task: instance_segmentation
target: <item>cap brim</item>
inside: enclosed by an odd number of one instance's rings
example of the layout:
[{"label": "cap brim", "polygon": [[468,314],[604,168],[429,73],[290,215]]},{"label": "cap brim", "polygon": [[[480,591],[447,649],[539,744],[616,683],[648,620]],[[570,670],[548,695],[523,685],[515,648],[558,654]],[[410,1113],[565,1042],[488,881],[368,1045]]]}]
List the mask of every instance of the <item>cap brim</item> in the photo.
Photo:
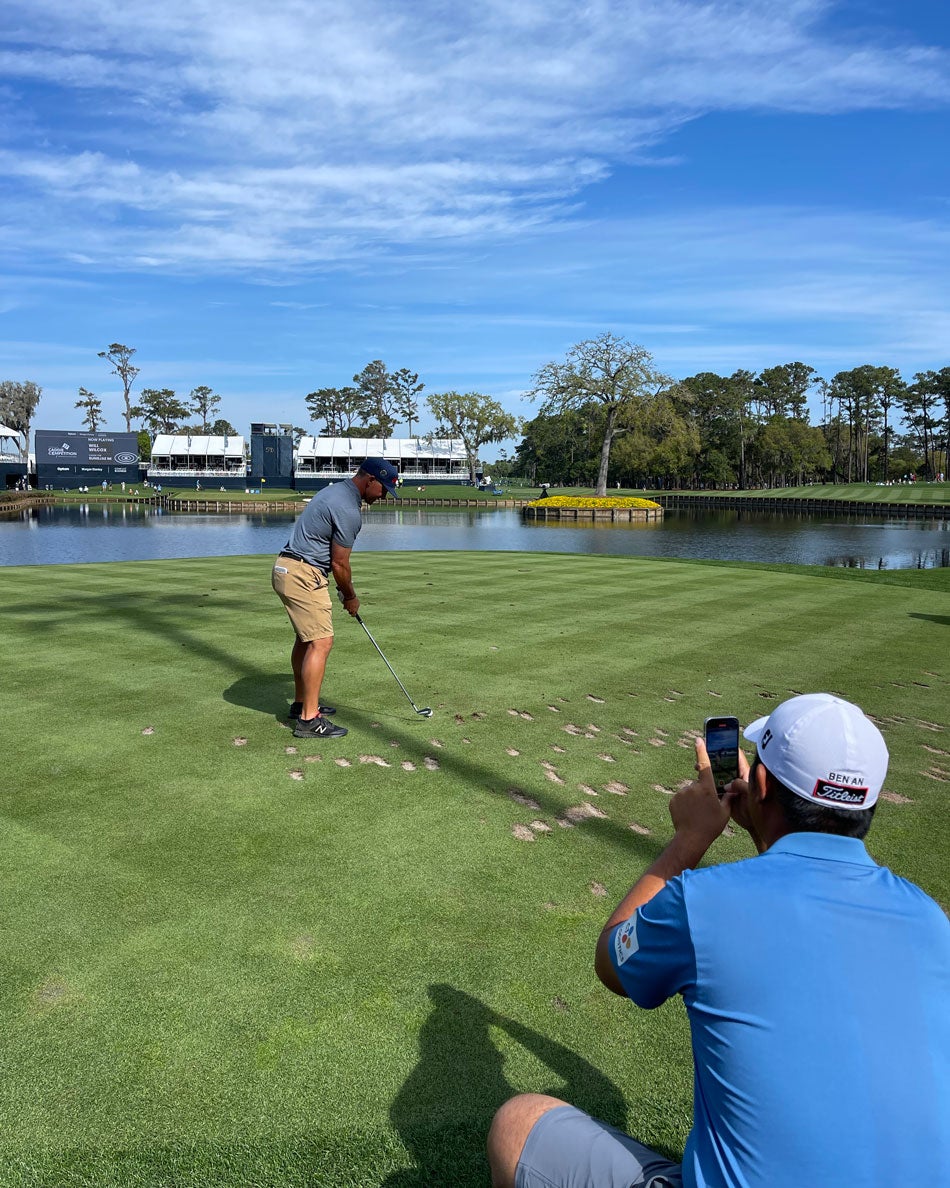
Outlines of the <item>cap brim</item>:
[{"label": "cap brim", "polygon": [[763,734],[769,715],[759,718],[747,726],[743,731],[743,737],[750,742],[757,743]]},{"label": "cap brim", "polygon": [[400,498],[397,487],[390,485],[380,480],[386,491],[390,495],[396,498]]}]

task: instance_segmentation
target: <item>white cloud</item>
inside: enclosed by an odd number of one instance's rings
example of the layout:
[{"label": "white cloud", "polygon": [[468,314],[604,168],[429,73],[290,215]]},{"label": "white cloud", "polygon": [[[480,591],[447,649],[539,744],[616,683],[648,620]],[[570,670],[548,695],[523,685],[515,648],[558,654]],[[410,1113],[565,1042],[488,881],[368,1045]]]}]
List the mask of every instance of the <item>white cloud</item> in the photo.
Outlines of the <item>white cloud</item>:
[{"label": "white cloud", "polygon": [[576,196],[620,161],[643,161],[681,123],[708,111],[769,109],[827,112],[945,103],[950,96],[945,52],[929,47],[832,32],[833,6],[818,0],[525,0],[488,0],[456,8],[437,0],[397,6],[374,0],[164,0],[160,5],[142,0],[31,0],[31,6],[0,0],[7,47],[0,59],[8,90],[21,89],[22,132],[9,128],[0,170],[24,202],[9,225],[8,242],[28,234],[37,251],[115,265],[155,268],[277,270],[376,256],[386,245],[507,236],[570,216]]}]

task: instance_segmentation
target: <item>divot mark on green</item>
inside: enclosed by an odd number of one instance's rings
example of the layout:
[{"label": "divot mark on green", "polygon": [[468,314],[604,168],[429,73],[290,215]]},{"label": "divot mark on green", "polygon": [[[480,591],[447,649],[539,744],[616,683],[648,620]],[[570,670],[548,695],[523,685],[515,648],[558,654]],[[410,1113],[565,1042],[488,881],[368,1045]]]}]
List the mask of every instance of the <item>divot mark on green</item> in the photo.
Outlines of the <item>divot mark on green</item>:
[{"label": "divot mark on green", "polygon": [[341,767],[348,767],[351,765],[349,760],[345,758],[339,757],[334,760],[335,764]]},{"label": "divot mark on green", "polygon": [[602,884],[593,880],[590,884],[590,890],[593,895],[600,897],[605,897],[607,894],[607,888]]},{"label": "divot mark on green", "polygon": [[598,753],[598,758],[605,762],[611,763],[615,763],[616,761],[614,757],[607,753]]},{"label": "divot mark on green", "polygon": [[904,804],[913,803],[912,799],[902,794],[889,791],[881,791],[881,799],[896,804]]},{"label": "divot mark on green", "polygon": [[476,711],[472,713],[471,717],[476,720],[481,720],[487,717],[485,713],[480,711]]},{"label": "divot mark on green", "polygon": [[560,713],[562,711],[556,706],[552,705],[548,705],[547,707],[549,711],[556,713]]},{"label": "divot mark on green", "polygon": [[638,737],[638,732],[630,727],[621,727],[622,733],[623,733],[632,737]]},{"label": "divot mark on green", "polygon": [[586,728],[586,730],[595,734],[600,733],[601,728],[596,725],[592,723],[589,723]]},{"label": "divot mark on green", "polygon": [[430,744],[431,745],[437,748],[443,748],[444,744],[441,740],[433,738],[429,740]]},{"label": "divot mark on green", "polygon": [[526,711],[520,711],[519,715],[521,719],[529,721],[533,721],[533,715]]},{"label": "divot mark on green", "polygon": [[48,978],[41,983],[34,992],[32,998],[34,1009],[45,1010],[66,1004],[72,996],[69,986],[63,981],[53,978]]},{"label": "divot mark on green", "polygon": [[304,779],[304,772],[299,769],[293,769],[288,772],[290,779],[300,781]]},{"label": "divot mark on green", "polygon": [[618,781],[611,781],[604,785],[605,790],[616,795],[624,796],[628,794],[629,790],[628,786]]},{"label": "divot mark on green", "polygon": [[574,724],[567,724],[561,728],[569,734],[576,736],[582,736],[585,732]]},{"label": "divot mark on green", "polygon": [[313,763],[322,761],[322,755],[317,754],[315,755],[308,755],[304,757],[304,762],[309,763]]},{"label": "divot mark on green", "polygon": [[950,782],[950,771],[945,770],[933,765],[933,767],[920,773],[926,777],[944,783]]},{"label": "divot mark on green", "polygon": [[943,725],[931,722],[925,720],[917,719],[915,724],[920,728],[935,732],[942,732],[945,728]]},{"label": "divot mark on green", "polygon": [[650,836],[652,831],[647,827],[636,822],[631,822],[627,827],[632,831],[643,836]]},{"label": "divot mark on green", "polygon": [[516,839],[524,841],[535,841],[535,834],[529,827],[522,824],[514,824],[511,830],[512,834]]},{"label": "divot mark on green", "polygon": [[155,728],[151,726],[145,728],[141,730],[142,735],[146,736],[151,735],[155,733]]},{"label": "divot mark on green", "polygon": [[551,827],[546,822],[539,820],[533,820],[529,826],[535,833],[547,833],[551,832]]},{"label": "divot mark on green", "polygon": [[722,697],[722,693],[711,690],[707,690],[707,693],[715,697]]},{"label": "divot mark on green", "polygon": [[583,802],[582,804],[570,807],[565,810],[562,817],[559,821],[563,820],[575,824],[590,818],[595,818],[606,819],[607,813],[588,802]]},{"label": "divot mark on green", "polygon": [[436,771],[440,770],[440,766],[436,759],[430,756],[426,756],[424,759],[424,766],[429,771]]},{"label": "divot mark on green", "polygon": [[665,739],[659,738],[651,738],[649,741],[650,745],[657,747],[661,747],[666,745]]},{"label": "divot mark on green", "polygon": [[237,747],[241,747],[247,745],[248,739],[245,737],[237,737],[233,739],[233,745]]},{"label": "divot mark on green", "polygon": [[592,787],[585,784],[578,784],[578,789],[586,795],[596,797],[600,794]]},{"label": "divot mark on green", "polygon": [[506,748],[506,753],[511,757],[516,757],[520,755],[520,753],[517,749],[511,748]]},{"label": "divot mark on green", "polygon": [[382,757],[374,755],[359,755],[359,762],[362,764],[369,764],[387,768],[391,766],[390,763],[383,759]]},{"label": "divot mark on green", "polygon": [[553,744],[551,749],[555,752],[561,754],[565,754],[566,752],[565,748],[561,747],[557,744]]},{"label": "divot mark on green", "polygon": [[286,746],[285,749],[285,753],[289,755],[297,754],[299,749],[295,746]]},{"label": "divot mark on green", "polygon": [[586,694],[588,700],[597,704],[605,704],[605,699],[591,694]]},{"label": "divot mark on green", "polygon": [[515,802],[533,809],[539,809],[541,804],[517,789],[509,789],[507,795]]},{"label": "divot mark on green", "polygon": [[945,756],[950,755],[948,751],[925,744],[921,744],[922,748],[930,753]]},{"label": "divot mark on green", "polygon": [[416,766],[412,762],[407,760],[401,763],[401,767],[404,771],[409,772],[416,772]]}]

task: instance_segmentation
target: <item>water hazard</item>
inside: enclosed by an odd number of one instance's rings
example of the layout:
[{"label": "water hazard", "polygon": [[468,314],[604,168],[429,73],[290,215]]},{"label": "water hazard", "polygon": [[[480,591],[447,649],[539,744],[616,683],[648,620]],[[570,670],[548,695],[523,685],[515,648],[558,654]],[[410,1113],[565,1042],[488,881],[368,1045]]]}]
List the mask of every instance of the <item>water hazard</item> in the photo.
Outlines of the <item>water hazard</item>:
[{"label": "water hazard", "polygon": [[[734,510],[683,509],[669,511],[659,524],[561,523],[525,522],[517,509],[375,508],[367,512],[357,548],[364,551],[449,550],[531,551],[689,559],[738,560],[882,569],[950,567],[950,520],[900,520],[858,515],[850,517]],[[0,565],[28,565],[275,553],[285,544],[294,516],[288,513],[218,514],[175,512],[152,506],[91,504],[34,508],[0,516]]]}]

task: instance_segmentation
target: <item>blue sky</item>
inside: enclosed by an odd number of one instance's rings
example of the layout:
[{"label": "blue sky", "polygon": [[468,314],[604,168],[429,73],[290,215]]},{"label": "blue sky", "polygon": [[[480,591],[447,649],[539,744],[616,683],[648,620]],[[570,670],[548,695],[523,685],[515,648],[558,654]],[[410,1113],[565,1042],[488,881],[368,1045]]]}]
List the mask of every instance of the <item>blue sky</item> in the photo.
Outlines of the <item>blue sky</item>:
[{"label": "blue sky", "polygon": [[428,391],[481,390],[522,416],[538,410],[521,399],[538,367],[605,329],[642,343],[670,376],[761,367],[801,359],[825,375],[866,362],[913,371],[950,365],[950,7],[941,0],[826,2],[819,0],[517,0],[381,2],[377,0],[69,0],[0,1],[0,297],[3,378],[33,380],[44,387],[36,427],[79,429],[78,386],[101,396],[110,429],[122,428],[120,388],[96,353],[116,341],[136,347],[140,387],[215,388],[226,416],[244,433],[252,419],[307,424],[304,395],[315,388],[342,385],[374,357],[418,372]]}]

